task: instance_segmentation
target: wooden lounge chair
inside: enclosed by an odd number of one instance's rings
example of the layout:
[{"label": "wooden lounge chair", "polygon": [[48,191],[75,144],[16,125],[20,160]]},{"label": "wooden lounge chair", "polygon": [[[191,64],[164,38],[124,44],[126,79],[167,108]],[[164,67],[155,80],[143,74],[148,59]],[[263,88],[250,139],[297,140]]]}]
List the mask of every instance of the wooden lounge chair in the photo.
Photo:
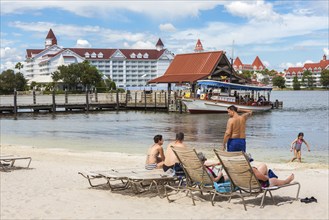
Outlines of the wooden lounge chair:
[{"label": "wooden lounge chair", "polygon": [[249,157],[243,152],[229,152],[221,151],[214,149],[214,151],[228,176],[229,177],[234,188],[237,187],[240,193],[243,203],[245,210],[247,210],[244,199],[243,200],[244,195],[241,193],[245,192],[245,195],[256,195],[262,194],[262,197],[260,207],[264,207],[263,203],[268,191],[274,203],[274,200],[271,191],[280,189],[281,188],[290,186],[297,185],[298,187],[296,198],[297,201],[300,189],[300,185],[298,182],[294,182],[280,186],[262,187],[260,183],[256,177],[251,166],[249,162]]},{"label": "wooden lounge chair", "polygon": [[[152,186],[155,186],[160,197],[161,197],[160,191],[158,186],[163,185],[167,183],[177,181],[177,177],[167,174],[161,169],[148,170],[142,169],[129,170],[125,169],[112,169],[110,170],[98,171],[78,172],[87,179],[91,187],[106,186],[110,187],[111,190],[123,189],[132,188],[136,194],[140,192],[145,191],[145,186],[148,186],[148,189],[151,189]],[[105,183],[97,184],[92,183],[93,179],[103,178],[107,181]],[[118,186],[111,183],[115,181],[121,181],[122,184]]]},{"label": "wooden lounge chair", "polygon": [[26,167],[24,168],[29,168],[32,158],[30,157],[25,157],[13,155],[0,155],[0,167],[4,169],[13,168],[16,161],[19,160],[28,160],[28,163]]},{"label": "wooden lounge chair", "polygon": [[[184,170],[186,177],[186,185],[173,186],[167,185],[165,187],[166,191],[165,192],[169,202],[173,201],[169,199],[169,194],[166,189],[174,190],[176,192],[183,191],[187,191],[187,195],[190,194],[192,200],[194,206],[195,202],[193,194],[194,191],[198,191],[202,194],[203,193],[209,193],[211,198],[212,194],[214,195],[227,196],[231,196],[231,194],[219,193],[215,190],[213,181],[206,169],[203,163],[198,159],[197,153],[195,149],[186,149],[176,148],[172,146],[171,147],[182,166]],[[213,206],[213,199],[210,199]]]}]

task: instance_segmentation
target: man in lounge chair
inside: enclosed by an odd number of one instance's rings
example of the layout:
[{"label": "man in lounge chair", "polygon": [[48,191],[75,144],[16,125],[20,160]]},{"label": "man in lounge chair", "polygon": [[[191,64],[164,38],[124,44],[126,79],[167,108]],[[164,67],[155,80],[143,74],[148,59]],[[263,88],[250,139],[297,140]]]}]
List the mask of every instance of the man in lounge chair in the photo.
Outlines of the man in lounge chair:
[{"label": "man in lounge chair", "polygon": [[[285,179],[284,180],[278,179],[278,178],[273,172],[274,171],[268,170],[268,169],[266,164],[262,163],[257,167],[252,167],[253,169],[253,171],[256,177],[259,181],[262,186],[262,187],[277,186],[281,186],[287,184],[288,184],[293,181],[294,177],[294,174],[292,174]],[[271,171],[272,173],[272,175],[270,175],[270,173]]]},{"label": "man in lounge chair", "polygon": [[175,164],[179,164],[179,161],[172,150],[170,146],[173,146],[177,148],[187,148],[185,144],[183,143],[184,139],[184,133],[180,132],[176,134],[176,139],[175,141],[168,144],[166,151],[164,164],[163,165],[163,170],[166,172],[169,168],[174,169]]}]

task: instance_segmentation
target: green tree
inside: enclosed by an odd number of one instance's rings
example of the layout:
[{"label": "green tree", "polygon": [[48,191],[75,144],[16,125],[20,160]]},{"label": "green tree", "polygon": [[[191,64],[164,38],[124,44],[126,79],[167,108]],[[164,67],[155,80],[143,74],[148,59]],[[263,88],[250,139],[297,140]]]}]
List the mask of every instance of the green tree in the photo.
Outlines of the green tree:
[{"label": "green tree", "polygon": [[322,86],[327,87],[329,86],[329,70],[327,69],[323,70],[322,69],[321,74],[320,81],[322,85]]},{"label": "green tree", "polygon": [[78,85],[82,85],[86,88],[90,88],[99,84],[102,80],[102,74],[98,71],[96,67],[90,65],[88,61],[83,61],[85,62],[79,63],[71,64],[67,66],[63,65],[59,67],[58,66],[58,71],[55,71],[52,75],[52,79],[56,82],[60,81],[61,80],[66,86],[69,90],[72,89],[76,89]]},{"label": "green tree", "polygon": [[27,81],[22,73],[19,73],[21,72],[15,74],[14,70],[9,69],[4,71],[0,74],[0,92],[3,94],[7,94],[12,93],[15,89],[19,91],[24,91],[27,83]]},{"label": "green tree", "polygon": [[296,75],[293,80],[293,89],[296,90],[300,90],[300,86],[301,87],[299,80],[298,82],[298,78]]},{"label": "green tree", "polygon": [[285,81],[284,77],[280,76],[275,76],[272,80],[273,85],[279,87],[280,89],[285,88]]},{"label": "green tree", "polygon": [[253,75],[253,72],[252,71],[244,70],[242,72],[242,76],[247,79],[251,79]]},{"label": "green tree", "polygon": [[91,66],[88,61],[84,61],[83,63],[78,63],[77,65],[79,66],[77,67],[79,70],[81,75],[80,76],[81,82],[84,86],[85,88],[89,89],[92,87],[90,86],[95,86],[102,81],[102,75],[95,66]]},{"label": "green tree", "polygon": [[313,88],[314,86],[314,78],[312,76],[312,72],[311,72],[308,70],[307,70],[303,72],[302,81],[305,87],[306,86],[308,88]]},{"label": "green tree", "polygon": [[20,70],[24,67],[22,63],[18,62],[15,66],[15,69],[18,69],[20,73]]}]

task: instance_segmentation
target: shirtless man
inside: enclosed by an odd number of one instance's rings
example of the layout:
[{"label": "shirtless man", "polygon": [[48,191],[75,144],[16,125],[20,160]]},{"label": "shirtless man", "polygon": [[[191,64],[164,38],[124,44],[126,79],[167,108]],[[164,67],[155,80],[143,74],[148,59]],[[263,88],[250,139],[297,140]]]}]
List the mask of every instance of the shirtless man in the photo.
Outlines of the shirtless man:
[{"label": "shirtless man", "polygon": [[162,168],[165,159],[164,152],[162,146],[164,141],[162,137],[162,135],[155,135],[154,138],[154,144],[149,148],[146,161],[145,168],[149,170],[157,168]]},{"label": "shirtless man", "polygon": [[268,169],[266,164],[262,163],[257,167],[253,167],[253,171],[256,177],[260,182],[263,188],[264,187],[275,186],[279,186],[283,185],[288,184],[294,180],[294,174],[289,175],[286,179],[282,180],[275,177],[270,178],[268,175]]},{"label": "shirtless man", "polygon": [[179,162],[176,156],[171,148],[171,146],[173,146],[179,148],[186,148],[186,145],[183,143],[184,139],[184,133],[180,132],[176,134],[176,139],[175,141],[168,144],[166,151],[164,164],[163,165],[163,169],[165,172],[169,169],[174,167],[175,163],[179,163]]},{"label": "shirtless man", "polygon": [[[221,149],[225,150],[226,148],[226,143],[227,145],[227,151],[231,152],[234,151],[241,151],[245,152],[246,150],[246,142],[245,140],[246,136],[245,132],[246,126],[246,120],[252,115],[252,111],[250,110],[243,110],[239,109],[239,110],[233,105],[232,105],[227,108],[228,114],[230,117],[227,123],[227,127],[224,135],[223,144],[223,148]],[[238,112],[243,112],[243,114],[239,115]]]}]

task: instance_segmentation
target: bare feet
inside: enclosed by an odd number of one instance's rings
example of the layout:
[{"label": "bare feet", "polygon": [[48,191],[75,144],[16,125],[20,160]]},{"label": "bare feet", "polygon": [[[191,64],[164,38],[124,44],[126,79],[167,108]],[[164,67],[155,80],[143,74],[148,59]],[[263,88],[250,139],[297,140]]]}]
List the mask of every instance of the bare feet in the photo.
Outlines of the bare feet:
[{"label": "bare feet", "polygon": [[294,174],[293,173],[285,180],[286,184],[288,184],[294,180]]}]

